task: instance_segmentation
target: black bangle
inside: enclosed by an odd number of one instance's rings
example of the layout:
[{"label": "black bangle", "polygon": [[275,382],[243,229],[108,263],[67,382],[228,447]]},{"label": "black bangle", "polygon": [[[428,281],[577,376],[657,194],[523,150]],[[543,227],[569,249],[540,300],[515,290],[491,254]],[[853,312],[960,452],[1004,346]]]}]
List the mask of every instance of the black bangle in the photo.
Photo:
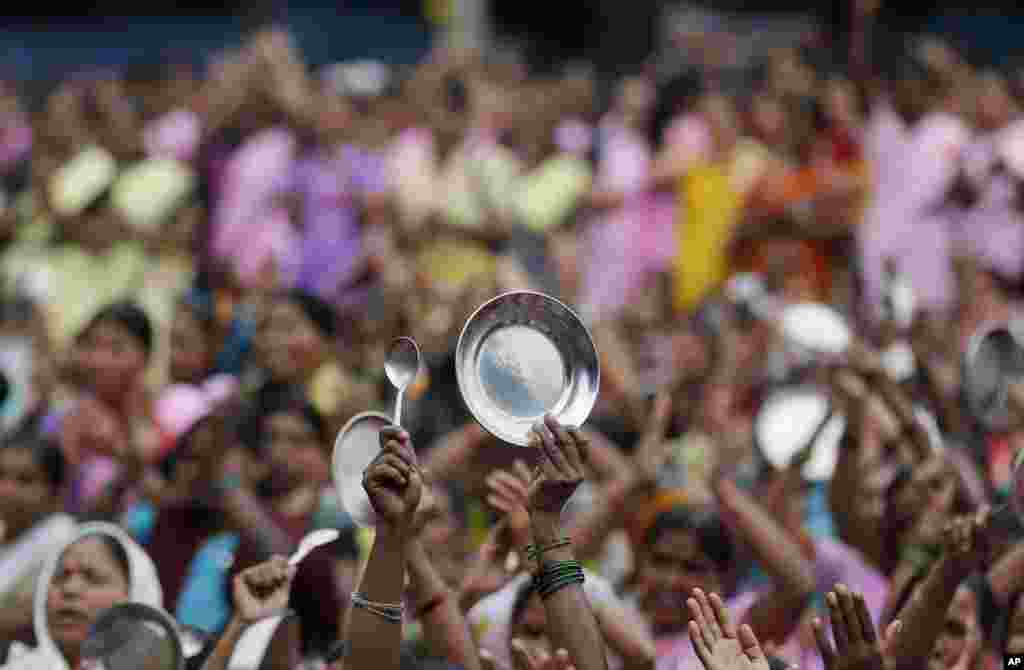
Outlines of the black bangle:
[{"label": "black bangle", "polygon": [[545,600],[564,587],[575,584],[584,584],[585,576],[581,564],[574,560],[552,562],[544,565],[542,569],[534,578],[534,588],[541,598]]},{"label": "black bangle", "polygon": [[329,665],[345,658],[348,654],[349,646],[346,640],[340,640],[332,645],[325,656],[324,661]]}]

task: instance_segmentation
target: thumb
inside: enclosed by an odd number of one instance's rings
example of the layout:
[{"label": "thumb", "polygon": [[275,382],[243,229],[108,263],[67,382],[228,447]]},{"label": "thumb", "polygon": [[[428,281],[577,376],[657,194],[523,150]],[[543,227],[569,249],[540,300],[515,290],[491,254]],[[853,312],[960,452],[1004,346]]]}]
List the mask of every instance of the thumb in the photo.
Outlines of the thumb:
[{"label": "thumb", "polygon": [[884,636],[880,646],[883,654],[895,643],[903,628],[903,623],[900,619],[896,619],[889,624],[886,628]]}]

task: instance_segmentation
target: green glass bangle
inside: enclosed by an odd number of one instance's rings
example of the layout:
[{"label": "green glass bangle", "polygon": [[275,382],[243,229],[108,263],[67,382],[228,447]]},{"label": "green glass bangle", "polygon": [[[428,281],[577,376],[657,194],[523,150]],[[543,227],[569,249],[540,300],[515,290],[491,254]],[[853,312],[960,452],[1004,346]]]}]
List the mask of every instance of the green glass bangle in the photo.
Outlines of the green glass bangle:
[{"label": "green glass bangle", "polygon": [[544,590],[539,593],[542,600],[546,600],[565,587],[575,584],[584,584],[585,578],[583,574],[568,575],[552,581],[545,585]]}]

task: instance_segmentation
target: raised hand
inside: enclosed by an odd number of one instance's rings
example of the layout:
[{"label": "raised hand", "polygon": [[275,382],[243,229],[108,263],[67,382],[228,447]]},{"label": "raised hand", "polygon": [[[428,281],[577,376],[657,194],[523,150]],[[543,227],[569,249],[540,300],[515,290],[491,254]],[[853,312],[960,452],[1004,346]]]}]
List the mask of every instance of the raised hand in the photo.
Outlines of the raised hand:
[{"label": "raised hand", "polygon": [[639,485],[656,485],[661,472],[671,455],[671,445],[666,441],[665,436],[671,420],[672,406],[671,394],[663,392],[656,396],[653,407],[644,427],[644,432],[634,456],[634,465]]},{"label": "raised hand", "polygon": [[380,432],[381,451],[364,472],[363,485],[371,504],[379,519],[378,528],[391,530],[405,536],[411,536],[422,493],[422,477],[417,460],[412,448],[409,434],[401,428],[390,426]]},{"label": "raised hand", "polygon": [[562,426],[552,415],[546,415],[543,421],[536,424],[531,431],[530,445],[535,448],[539,446],[543,453],[528,489],[528,506],[532,516],[558,517],[569,500],[583,481],[589,441],[577,428]]},{"label": "raised hand", "polygon": [[972,516],[956,518],[946,524],[942,531],[942,545],[945,559],[955,562],[967,568],[977,567],[988,555],[988,547],[987,529],[990,512],[986,507]]},{"label": "raised hand", "polygon": [[721,597],[713,593],[708,596],[700,589],[695,589],[692,597],[687,600],[687,606],[690,611],[689,635],[694,648],[703,665],[706,670],[769,670],[769,663],[752,629],[746,624],[737,629],[732,623]]},{"label": "raised hand", "polygon": [[813,625],[815,639],[826,670],[885,670],[884,652],[903,626],[898,619],[890,624],[884,641],[878,640],[865,600],[861,594],[851,592],[844,584],[838,584],[833,592],[828,593],[826,597],[835,643],[834,647],[828,639],[822,621],[815,618]]},{"label": "raised hand", "polygon": [[233,587],[236,616],[246,624],[253,623],[262,619],[282,612],[288,605],[291,584],[296,569],[288,564],[288,560],[280,556],[276,556],[265,562],[249,568],[235,577]]},{"label": "raised hand", "polygon": [[526,465],[521,461],[516,461],[514,471],[496,470],[487,477],[486,482],[489,492],[487,499],[489,505],[504,515],[507,531],[514,547],[521,547],[529,543],[529,514],[528,509],[529,491],[532,475]]},{"label": "raised hand", "polygon": [[559,649],[553,655],[543,650],[531,649],[520,640],[514,639],[510,644],[516,670],[576,670],[566,649]]}]

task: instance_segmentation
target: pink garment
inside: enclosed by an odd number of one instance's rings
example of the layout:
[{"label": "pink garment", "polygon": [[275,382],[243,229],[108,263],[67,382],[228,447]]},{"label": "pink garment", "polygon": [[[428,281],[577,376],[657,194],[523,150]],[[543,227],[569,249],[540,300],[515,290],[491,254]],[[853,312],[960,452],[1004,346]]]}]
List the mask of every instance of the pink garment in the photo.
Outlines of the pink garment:
[{"label": "pink garment", "polygon": [[251,220],[247,228],[245,241],[232,255],[233,265],[237,276],[244,287],[253,288],[271,271],[275,272],[277,286],[292,286],[301,262],[301,238],[293,227],[289,213],[284,207],[275,207],[269,210],[261,212],[256,219]]},{"label": "pink garment", "polygon": [[1008,278],[1020,278],[1022,271],[1022,256],[1024,252],[1024,218],[1017,205],[1017,181],[1005,173],[994,170],[997,161],[996,150],[1004,136],[1024,126],[1024,121],[1020,121],[1000,131],[978,138],[968,147],[965,157],[965,171],[979,194],[979,200],[962,215],[957,230],[957,240],[987,267]]},{"label": "pink garment", "polygon": [[170,158],[186,162],[193,161],[200,146],[202,130],[200,118],[193,111],[186,109],[176,109],[149,123],[142,131],[143,144],[148,157]]},{"label": "pink garment", "polygon": [[590,321],[613,317],[640,290],[650,275],[667,269],[675,252],[675,240],[672,201],[652,195],[648,190],[652,157],[644,137],[639,132],[621,125],[613,119],[602,122],[602,158],[595,176],[595,189],[623,193],[624,201],[622,206],[599,213],[588,223],[587,243],[588,252],[583,285],[582,309]]},{"label": "pink garment", "polygon": [[215,375],[200,386],[185,384],[175,384],[162,391],[155,404],[155,419],[159,428],[176,440],[186,433],[201,420],[212,413],[218,406],[233,396],[238,391],[238,381],[230,375]]},{"label": "pink garment", "polygon": [[288,129],[274,128],[258,133],[245,142],[229,160],[224,169],[222,192],[213,212],[213,249],[215,256],[230,263],[238,272],[249,280],[264,268],[269,256],[288,256],[285,247],[297,243],[287,221],[287,212],[282,212],[280,197],[291,190],[297,145],[294,135]]},{"label": "pink garment", "polygon": [[876,110],[866,134],[866,156],[873,171],[874,191],[872,201],[857,231],[867,307],[872,319],[880,313],[884,261],[889,255],[898,258],[902,270],[909,278],[924,309],[942,312],[950,308],[955,297],[951,257],[956,210],[949,203],[948,196],[958,173],[961,157],[969,139],[969,130],[960,118],[945,112],[933,112],[909,128],[888,106]]}]

